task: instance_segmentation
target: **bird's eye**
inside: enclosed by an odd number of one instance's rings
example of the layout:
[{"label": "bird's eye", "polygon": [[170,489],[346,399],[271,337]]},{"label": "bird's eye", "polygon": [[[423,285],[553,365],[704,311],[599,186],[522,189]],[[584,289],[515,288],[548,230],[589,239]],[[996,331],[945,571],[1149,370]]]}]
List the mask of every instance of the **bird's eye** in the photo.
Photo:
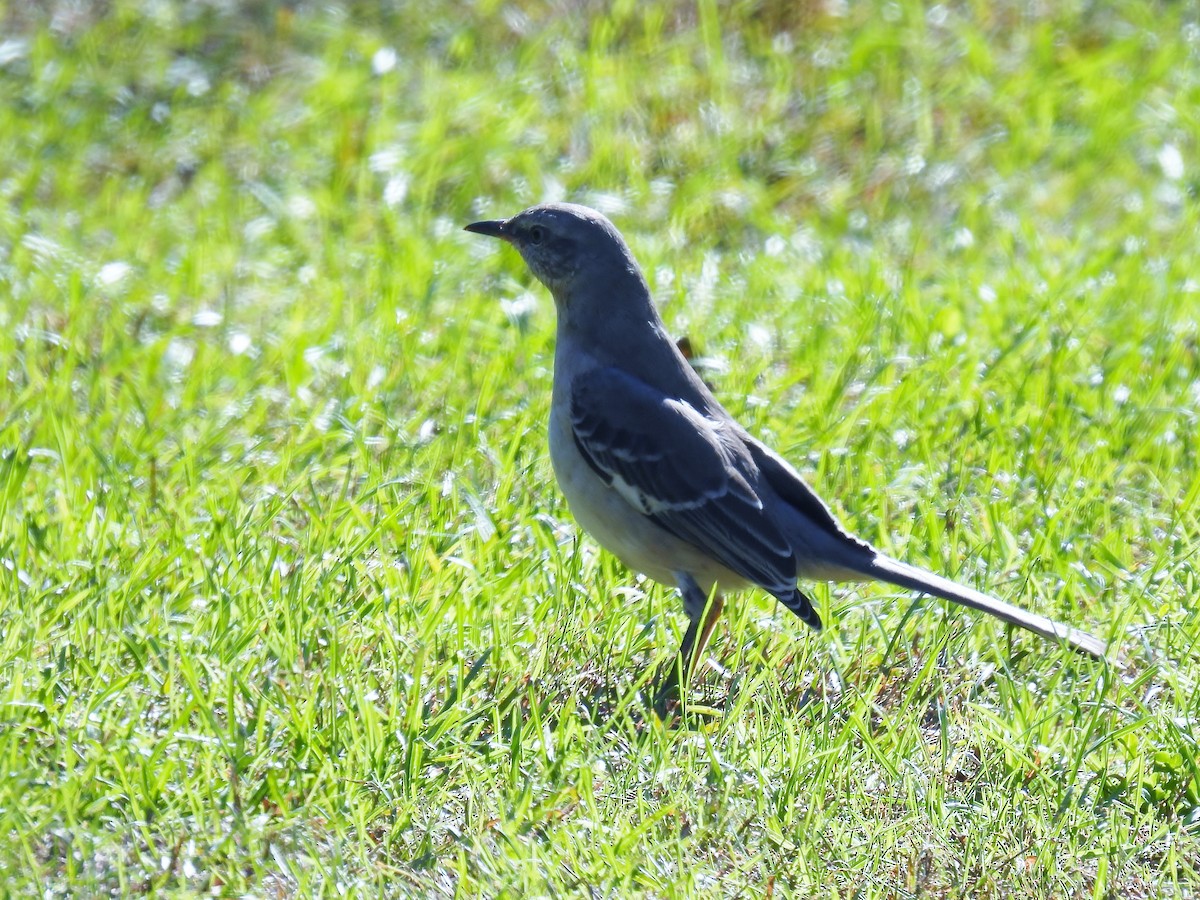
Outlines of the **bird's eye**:
[{"label": "bird's eye", "polygon": [[528,235],[529,242],[533,244],[541,244],[545,237],[545,229],[541,226],[535,226],[529,228]]}]

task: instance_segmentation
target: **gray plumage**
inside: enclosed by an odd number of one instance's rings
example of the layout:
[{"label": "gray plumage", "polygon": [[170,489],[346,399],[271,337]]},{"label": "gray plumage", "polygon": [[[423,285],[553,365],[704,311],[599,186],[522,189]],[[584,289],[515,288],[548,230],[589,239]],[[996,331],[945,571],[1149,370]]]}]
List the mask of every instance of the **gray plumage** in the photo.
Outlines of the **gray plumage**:
[{"label": "gray plumage", "polygon": [[549,435],[552,464],[571,510],[585,530],[632,569],[681,589],[690,621],[676,672],[690,672],[720,612],[720,599],[705,608],[714,592],[755,584],[768,591],[815,629],[822,626],[815,609],[797,586],[798,579],[846,581],[877,580],[931,594],[989,614],[1093,656],[1104,657],[1107,648],[1097,637],[885,556],[845,530],[824,503],[788,463],[746,432],[722,407],[667,335],[640,269],[619,232],[602,214],[576,204],[548,204],[533,207],[509,219],[474,223],[466,230],[503,239],[519,251],[532,272],[552,292],[559,317]]}]

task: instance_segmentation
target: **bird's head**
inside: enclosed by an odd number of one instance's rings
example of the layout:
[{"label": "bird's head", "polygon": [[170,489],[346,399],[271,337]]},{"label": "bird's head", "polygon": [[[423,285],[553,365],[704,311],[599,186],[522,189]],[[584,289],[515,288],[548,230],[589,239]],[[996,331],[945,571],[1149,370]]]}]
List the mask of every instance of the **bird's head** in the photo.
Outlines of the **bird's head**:
[{"label": "bird's head", "polygon": [[632,275],[645,287],[640,271],[621,235],[606,217],[592,209],[575,204],[554,203],[534,206],[508,219],[481,221],[466,226],[467,231],[499,238],[511,244],[518,250],[535,277],[550,289],[561,309],[575,298],[589,295],[615,278],[624,279]]}]

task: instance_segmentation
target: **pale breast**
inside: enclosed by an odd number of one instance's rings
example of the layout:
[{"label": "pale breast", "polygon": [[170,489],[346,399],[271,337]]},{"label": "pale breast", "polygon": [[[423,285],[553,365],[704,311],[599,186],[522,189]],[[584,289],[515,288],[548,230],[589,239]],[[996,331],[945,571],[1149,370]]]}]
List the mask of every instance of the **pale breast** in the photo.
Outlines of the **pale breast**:
[{"label": "pale breast", "polygon": [[576,520],[600,545],[620,559],[626,566],[664,584],[677,585],[677,572],[687,572],[706,593],[718,581],[724,589],[734,589],[747,583],[691,545],[677,538],[633,507],[620,493],[605,482],[582,456],[573,437],[569,413],[561,403],[554,403],[550,417],[549,430],[550,455],[557,481]]}]

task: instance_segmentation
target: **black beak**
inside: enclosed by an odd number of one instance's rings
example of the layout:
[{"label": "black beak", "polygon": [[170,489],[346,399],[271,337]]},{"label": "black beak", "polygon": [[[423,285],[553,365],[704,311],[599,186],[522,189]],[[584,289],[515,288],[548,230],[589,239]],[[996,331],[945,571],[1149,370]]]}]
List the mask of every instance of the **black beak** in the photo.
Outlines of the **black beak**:
[{"label": "black beak", "polygon": [[466,226],[464,230],[501,239],[510,242],[514,239],[514,235],[506,228],[507,220],[488,220],[473,223]]}]

